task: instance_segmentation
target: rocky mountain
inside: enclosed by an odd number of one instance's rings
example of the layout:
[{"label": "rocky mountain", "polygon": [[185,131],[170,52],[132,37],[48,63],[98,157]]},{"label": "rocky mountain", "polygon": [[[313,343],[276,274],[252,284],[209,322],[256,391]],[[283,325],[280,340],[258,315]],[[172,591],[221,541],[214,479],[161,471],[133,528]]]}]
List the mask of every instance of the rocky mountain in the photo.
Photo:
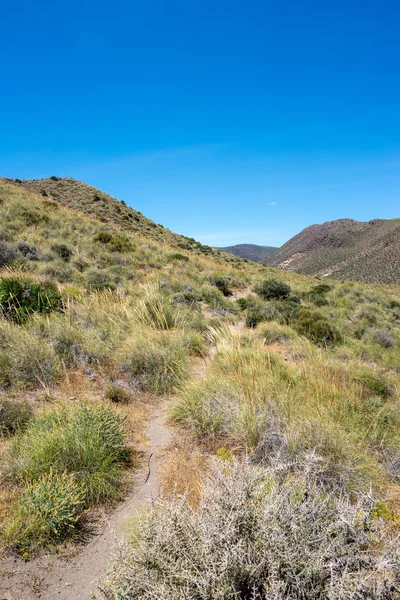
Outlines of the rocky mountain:
[{"label": "rocky mountain", "polygon": [[303,274],[373,283],[400,283],[400,218],[388,220],[376,219],[366,222],[361,222],[351,219],[342,219],[309,226],[288,241],[279,249],[262,261],[267,265]]}]

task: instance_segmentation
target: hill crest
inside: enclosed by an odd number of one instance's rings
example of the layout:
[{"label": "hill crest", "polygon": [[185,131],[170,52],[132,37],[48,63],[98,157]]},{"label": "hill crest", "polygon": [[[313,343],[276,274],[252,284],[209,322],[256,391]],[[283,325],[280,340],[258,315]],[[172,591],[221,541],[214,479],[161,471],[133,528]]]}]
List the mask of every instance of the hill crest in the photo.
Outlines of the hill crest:
[{"label": "hill crest", "polygon": [[267,265],[304,274],[359,281],[370,283],[400,283],[400,219],[389,220],[375,219],[366,222],[362,222],[351,219],[342,219],[309,226],[293,237],[264,261]]}]

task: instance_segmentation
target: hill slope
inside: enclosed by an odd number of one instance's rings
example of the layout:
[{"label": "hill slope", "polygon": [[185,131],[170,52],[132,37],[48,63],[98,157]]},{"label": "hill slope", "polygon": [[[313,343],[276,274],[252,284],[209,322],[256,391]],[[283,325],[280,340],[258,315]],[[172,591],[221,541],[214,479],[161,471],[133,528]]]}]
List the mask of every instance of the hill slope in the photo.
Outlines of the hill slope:
[{"label": "hill slope", "polygon": [[377,219],[367,222],[360,222],[350,219],[342,219],[308,227],[292,238],[264,261],[268,265],[304,274],[327,276],[337,279],[347,279],[372,283],[400,283],[400,219],[384,220]]},{"label": "hill slope", "polygon": [[2,178],[6,182],[16,184],[46,198],[52,199],[71,209],[98,219],[105,223],[114,224],[130,233],[139,233],[154,240],[174,247],[197,253],[209,255],[227,260],[227,257],[216,249],[201,244],[192,238],[177,234],[161,225],[157,224],[116,198],[87,184],[71,178],[61,178],[53,176],[49,178],[30,180],[10,179]]},{"label": "hill slope", "polygon": [[238,257],[256,262],[262,262],[266,257],[278,249],[276,247],[255,245],[256,244],[241,244],[237,245],[217,248],[218,250],[238,256]]}]

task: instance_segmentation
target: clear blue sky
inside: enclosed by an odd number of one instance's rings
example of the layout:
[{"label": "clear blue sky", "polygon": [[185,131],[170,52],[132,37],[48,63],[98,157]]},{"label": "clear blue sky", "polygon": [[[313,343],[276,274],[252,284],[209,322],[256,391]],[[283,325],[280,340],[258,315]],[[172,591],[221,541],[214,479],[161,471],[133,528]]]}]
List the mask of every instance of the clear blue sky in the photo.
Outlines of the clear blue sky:
[{"label": "clear blue sky", "polygon": [[163,225],[212,245],[248,242],[277,246],[309,224],[344,217],[360,219],[400,217],[400,5],[398,1],[245,0],[92,1],[2,0],[0,51],[0,175],[34,179],[54,174],[78,178],[109,192]]}]

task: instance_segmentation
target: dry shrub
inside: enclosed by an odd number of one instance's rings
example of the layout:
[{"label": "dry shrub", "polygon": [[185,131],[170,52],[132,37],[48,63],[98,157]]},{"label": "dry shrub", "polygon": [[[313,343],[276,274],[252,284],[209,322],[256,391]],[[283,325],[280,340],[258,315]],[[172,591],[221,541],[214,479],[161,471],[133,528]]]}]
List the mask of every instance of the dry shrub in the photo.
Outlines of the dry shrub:
[{"label": "dry shrub", "polygon": [[394,599],[398,583],[399,549],[395,542],[384,547],[387,536],[387,522],[371,499],[361,496],[353,504],[343,498],[328,495],[317,486],[310,471],[296,476],[284,468],[262,469],[245,464],[218,461],[204,488],[199,507],[194,511],[185,499],[159,500],[138,524],[132,545],[125,548],[106,585],[104,597],[110,600],[130,600],[142,598],[159,598],[165,600],[233,599],[252,600],[283,599],[331,600],[364,598],[387,600]]}]

